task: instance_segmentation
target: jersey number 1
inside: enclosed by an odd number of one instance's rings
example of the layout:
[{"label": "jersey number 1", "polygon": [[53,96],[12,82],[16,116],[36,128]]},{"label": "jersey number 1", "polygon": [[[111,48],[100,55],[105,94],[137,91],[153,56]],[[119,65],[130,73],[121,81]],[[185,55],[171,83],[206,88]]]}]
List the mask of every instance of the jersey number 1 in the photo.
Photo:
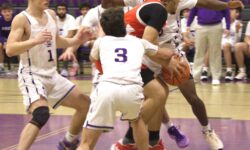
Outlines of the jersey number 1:
[{"label": "jersey number 1", "polygon": [[48,50],[49,55],[49,59],[48,62],[54,61],[52,55],[52,51],[50,50]]}]

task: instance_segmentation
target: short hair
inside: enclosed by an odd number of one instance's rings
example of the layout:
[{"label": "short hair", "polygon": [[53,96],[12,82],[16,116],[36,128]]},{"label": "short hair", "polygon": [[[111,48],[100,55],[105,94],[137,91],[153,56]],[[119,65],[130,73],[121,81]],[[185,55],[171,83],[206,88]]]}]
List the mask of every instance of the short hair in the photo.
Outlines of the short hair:
[{"label": "short hair", "polygon": [[66,7],[64,8],[68,9],[68,7],[66,3],[62,2],[63,3],[60,3],[56,5],[56,9],[59,7]]},{"label": "short hair", "polygon": [[119,37],[124,37],[126,34],[126,30],[124,20],[124,12],[122,8],[109,8],[102,13],[100,21],[101,26],[105,34],[107,35]]},{"label": "short hair", "polygon": [[1,10],[10,9],[12,10],[13,8],[11,4],[9,3],[3,3],[0,8]]},{"label": "short hair", "polygon": [[89,3],[84,3],[79,6],[79,10],[83,9],[84,8],[89,8],[90,10],[90,6]]}]

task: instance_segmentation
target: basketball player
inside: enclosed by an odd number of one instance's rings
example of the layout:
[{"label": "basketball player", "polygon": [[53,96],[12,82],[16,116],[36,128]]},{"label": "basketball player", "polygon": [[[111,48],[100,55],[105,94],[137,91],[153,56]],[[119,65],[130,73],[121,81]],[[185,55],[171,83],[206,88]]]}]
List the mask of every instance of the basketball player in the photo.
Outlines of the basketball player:
[{"label": "basketball player", "polygon": [[[168,12],[174,15],[169,16],[165,27],[166,29],[163,28],[162,36],[158,43],[162,44],[167,43],[177,44],[180,35],[178,26],[177,22],[179,22],[179,14],[181,9],[187,8],[191,8],[195,6],[199,6],[204,7],[216,9],[224,9],[230,6],[231,7],[241,6],[241,2],[234,2],[226,3],[218,1],[207,1],[201,0],[185,1],[176,1],[172,0],[164,2],[167,4],[166,8]],[[208,122],[208,121],[204,104],[199,98],[196,93],[194,86],[193,79],[192,79],[187,82],[179,86],[180,90],[188,101],[192,106],[193,111],[203,126],[204,134],[212,150],[213,149],[219,149],[224,147],[221,141],[212,130]],[[142,7],[138,6],[133,9],[137,9],[140,11],[132,10],[129,12],[134,11],[134,18],[130,19],[131,22],[127,22],[133,34],[153,42],[157,39],[158,34],[161,29],[153,28],[152,24],[149,25],[145,22],[149,22],[147,17],[141,17],[140,14],[150,14],[155,15],[156,10],[152,11],[153,9],[148,8],[147,13],[143,12]],[[131,127],[123,140],[118,142],[114,147],[117,149],[127,148],[128,149],[132,149],[131,143],[133,143],[132,132],[132,128]],[[185,147],[189,144],[184,135],[179,134],[180,136],[174,137],[179,147]],[[168,130],[172,137],[171,133],[177,133],[176,130],[171,130],[171,123],[166,123],[170,130]],[[152,116],[152,112],[149,112],[149,115],[147,114],[144,108],[145,116]],[[151,137],[157,137],[159,140],[159,127],[156,135]],[[164,122],[169,122],[169,118],[164,118]],[[151,102],[151,108],[158,109],[153,107]],[[148,65],[152,71],[152,66]],[[150,83],[145,86],[150,87]],[[162,145],[160,140],[158,145]],[[153,4],[148,4],[147,7],[148,7]],[[167,32],[170,28],[171,32]],[[175,41],[171,41],[174,37]],[[156,95],[154,92],[152,95]],[[154,122],[156,124],[160,122]],[[134,27],[136,28],[131,28],[131,26]],[[145,94],[147,94],[146,91],[145,89]],[[156,14],[161,14],[160,12]],[[152,62],[148,64],[153,64]],[[143,120],[147,123],[145,119]],[[127,2],[123,2],[126,4]],[[126,21],[126,14],[125,19]],[[176,28],[177,30],[173,29]]]},{"label": "basketball player", "polygon": [[56,48],[64,48],[87,41],[91,35],[90,30],[85,28],[80,30],[79,31],[74,38],[69,39],[58,36],[58,30],[56,24],[56,16],[54,12],[48,9],[50,0],[28,0],[28,5],[27,9],[17,15],[13,21],[10,34],[7,43],[7,56],[13,56],[20,55],[20,62],[18,74],[19,86],[23,96],[24,105],[27,107],[27,111],[32,114],[32,120],[26,125],[21,133],[17,149],[20,150],[28,150],[36,138],[40,130],[47,122],[50,116],[49,109],[49,105],[56,109],[60,105],[61,105],[75,109],[76,111],[71,121],[69,129],[64,138],[59,144],[58,149],[62,150],[69,149],[75,149],[79,142],[77,137],[82,128],[82,126],[86,116],[90,102],[88,96],[84,95],[73,83],[59,75],[56,69]]},{"label": "basketball player", "polygon": [[126,30],[123,15],[123,10],[119,8],[111,8],[103,12],[100,22],[102,28],[106,36],[98,38],[95,42],[91,52],[91,59],[93,62],[100,60],[102,64],[103,74],[100,76],[99,83],[91,95],[91,104],[87,118],[84,124],[83,139],[79,149],[86,150],[93,149],[100,135],[104,131],[110,131],[113,127],[115,116],[115,111],[118,110],[122,112],[121,120],[129,120],[133,129],[136,143],[139,150],[148,150],[148,136],[146,127],[140,115],[140,110],[145,108],[141,106],[144,98],[142,85],[143,83],[140,74],[140,69],[144,53],[147,55],[156,55],[165,62],[169,57],[168,51],[161,49],[158,50],[158,46],[153,45],[147,41],[130,35],[126,35]]}]

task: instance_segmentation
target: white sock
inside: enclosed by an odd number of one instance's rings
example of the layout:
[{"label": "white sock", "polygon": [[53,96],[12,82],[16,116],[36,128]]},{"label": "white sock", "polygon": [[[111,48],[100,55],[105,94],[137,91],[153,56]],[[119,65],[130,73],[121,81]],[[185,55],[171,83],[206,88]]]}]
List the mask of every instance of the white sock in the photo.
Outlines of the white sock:
[{"label": "white sock", "polygon": [[171,128],[171,127],[175,125],[170,121],[166,123],[164,123],[164,124],[167,129]]},{"label": "white sock", "polygon": [[242,73],[245,73],[245,67],[241,67],[240,69],[239,67],[239,71]]},{"label": "white sock", "polygon": [[204,71],[208,71],[208,67],[206,67],[204,66],[202,70]]},{"label": "white sock", "polygon": [[4,68],[4,63],[0,63],[0,67],[3,68]]},{"label": "white sock", "polygon": [[70,142],[70,143],[74,141],[77,137],[79,135],[74,135],[72,134],[68,131],[67,130],[65,137],[66,141]]},{"label": "white sock", "polygon": [[227,67],[226,70],[228,72],[232,72],[232,68],[231,67]]},{"label": "white sock", "polygon": [[213,130],[212,129],[209,123],[207,126],[202,126],[202,131],[204,132],[209,131]]}]

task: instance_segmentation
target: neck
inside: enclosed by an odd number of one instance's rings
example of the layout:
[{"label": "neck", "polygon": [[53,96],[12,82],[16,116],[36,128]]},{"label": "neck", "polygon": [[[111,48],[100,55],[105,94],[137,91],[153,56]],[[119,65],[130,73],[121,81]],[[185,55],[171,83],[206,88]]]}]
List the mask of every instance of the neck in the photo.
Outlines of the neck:
[{"label": "neck", "polygon": [[236,19],[231,18],[231,22],[234,22]]},{"label": "neck", "polygon": [[32,16],[37,17],[39,18],[43,16],[44,10],[33,7],[35,6],[29,5],[28,6],[27,10],[26,8],[27,12],[29,12]]}]

